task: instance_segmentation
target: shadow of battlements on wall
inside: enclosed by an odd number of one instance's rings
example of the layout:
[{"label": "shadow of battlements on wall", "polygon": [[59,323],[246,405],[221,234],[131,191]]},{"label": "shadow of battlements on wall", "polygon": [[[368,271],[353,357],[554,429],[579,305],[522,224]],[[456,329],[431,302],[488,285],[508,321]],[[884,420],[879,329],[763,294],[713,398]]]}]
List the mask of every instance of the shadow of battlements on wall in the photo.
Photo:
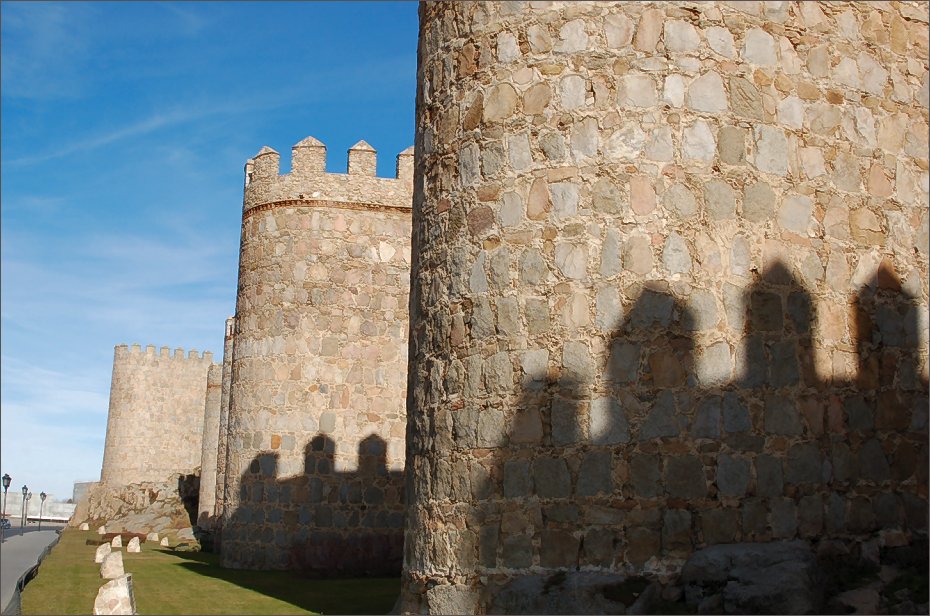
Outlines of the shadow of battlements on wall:
[{"label": "shadow of battlements on wall", "polygon": [[239,569],[290,569],[312,577],[399,576],[402,564],[404,516],[403,471],[389,471],[386,463],[387,443],[374,433],[359,442],[357,471],[337,471],[334,464],[335,442],[326,435],[318,434],[304,448],[304,472],[298,476],[278,479],[278,453],[266,452],[256,456],[241,477],[238,506],[222,521],[223,565]]},{"label": "shadow of battlements on wall", "polygon": [[[606,364],[597,367],[579,343],[564,343],[560,374],[525,373],[507,433],[486,458],[467,463],[484,467],[462,491],[478,498],[477,572],[488,579],[488,613],[544,613],[569,604],[547,603],[544,580],[558,571],[598,571],[639,575],[672,573],[695,550],[712,544],[751,541],[837,539],[853,546],[881,531],[917,537],[927,533],[928,440],[927,433],[928,383],[918,372],[918,305],[889,270],[880,269],[847,306],[829,307],[830,322],[819,325],[809,292],[780,262],[763,272],[743,295],[743,309],[693,311],[660,283],[645,288],[609,339]],[[723,319],[743,333],[737,349],[715,333]],[[829,343],[815,353],[814,332]],[[836,369],[824,377],[822,366]]]}]

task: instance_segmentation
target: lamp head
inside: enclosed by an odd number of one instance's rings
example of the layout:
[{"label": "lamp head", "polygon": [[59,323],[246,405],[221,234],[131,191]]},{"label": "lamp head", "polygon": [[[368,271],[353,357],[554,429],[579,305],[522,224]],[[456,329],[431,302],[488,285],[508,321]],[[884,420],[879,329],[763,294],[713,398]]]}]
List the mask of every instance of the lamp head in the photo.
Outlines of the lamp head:
[{"label": "lamp head", "polygon": [[40,493],[40,497],[42,501],[46,500],[47,496],[47,495],[44,491]]},{"label": "lamp head", "polygon": [[4,474],[2,478],[2,485],[4,489],[4,491],[8,490],[8,489],[11,484],[11,478],[9,474]]},{"label": "lamp head", "polygon": [[32,496],[32,494],[30,491],[26,496],[26,500],[31,500]]},{"label": "lamp head", "polygon": [[28,492],[28,487],[25,485],[23,485],[21,489],[22,493],[24,497],[25,498]]}]

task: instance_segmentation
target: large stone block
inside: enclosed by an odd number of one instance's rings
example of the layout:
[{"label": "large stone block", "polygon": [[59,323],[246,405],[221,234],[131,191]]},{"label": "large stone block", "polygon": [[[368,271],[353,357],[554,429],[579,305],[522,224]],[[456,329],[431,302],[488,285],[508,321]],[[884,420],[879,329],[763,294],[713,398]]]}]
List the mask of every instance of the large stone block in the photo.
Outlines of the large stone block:
[{"label": "large stone block", "polygon": [[94,601],[93,615],[133,615],[137,613],[135,604],[132,580],[132,574],[122,574],[101,586]]},{"label": "large stone block", "polygon": [[101,564],[100,573],[100,577],[107,579],[116,579],[124,574],[122,552],[111,552],[104,556]]},{"label": "large stone block", "polygon": [[795,541],[763,544],[744,543],[712,546],[695,552],[683,566],[680,580],[685,586],[688,603],[695,608],[704,598],[720,592],[723,611],[727,613],[768,613],[795,614],[818,613],[823,601],[821,581],[822,575],[818,567],[816,558],[806,542]]},{"label": "large stone block", "polygon": [[94,562],[98,564],[102,563],[104,559],[107,555],[111,553],[112,549],[110,543],[105,543],[98,546],[95,551],[95,557]]}]

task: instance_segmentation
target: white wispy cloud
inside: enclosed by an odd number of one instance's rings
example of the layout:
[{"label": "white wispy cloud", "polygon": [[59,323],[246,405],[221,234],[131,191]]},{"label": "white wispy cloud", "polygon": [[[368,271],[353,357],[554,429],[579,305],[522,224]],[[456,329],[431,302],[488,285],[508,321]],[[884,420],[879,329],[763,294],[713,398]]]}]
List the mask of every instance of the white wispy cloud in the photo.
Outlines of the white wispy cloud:
[{"label": "white wispy cloud", "polygon": [[129,139],[143,136],[165,128],[176,126],[202,118],[209,112],[205,109],[179,110],[168,113],[157,112],[149,116],[128,124],[56,146],[38,154],[5,160],[3,164],[15,166],[32,165],[70,156],[77,153],[85,153],[111,144]]},{"label": "white wispy cloud", "polygon": [[3,83],[4,97],[32,100],[77,98],[84,93],[86,86],[84,65],[89,51],[89,41],[86,35],[87,17],[92,16],[93,10],[79,5],[3,2],[2,17],[3,61],[0,65]]}]

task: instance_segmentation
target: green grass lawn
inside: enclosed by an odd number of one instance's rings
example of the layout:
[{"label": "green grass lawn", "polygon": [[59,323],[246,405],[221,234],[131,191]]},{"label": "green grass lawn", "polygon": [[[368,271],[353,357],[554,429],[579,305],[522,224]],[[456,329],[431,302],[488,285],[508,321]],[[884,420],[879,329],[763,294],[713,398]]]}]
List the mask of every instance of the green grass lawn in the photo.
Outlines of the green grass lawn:
[{"label": "green grass lawn", "polygon": [[[309,579],[290,572],[270,571],[243,571],[220,568],[217,554],[174,552],[150,542],[142,545],[142,552],[130,554],[122,547],[125,572],[132,574],[137,611],[141,614],[298,614],[327,613],[354,614],[385,614],[392,608],[400,590],[400,578],[366,578],[335,580]],[[37,576],[26,586],[22,599],[23,614],[90,614],[99,586],[107,582],[99,577],[99,565],[94,563],[94,554],[99,538],[94,531],[63,530],[60,541],[42,563]]]}]

